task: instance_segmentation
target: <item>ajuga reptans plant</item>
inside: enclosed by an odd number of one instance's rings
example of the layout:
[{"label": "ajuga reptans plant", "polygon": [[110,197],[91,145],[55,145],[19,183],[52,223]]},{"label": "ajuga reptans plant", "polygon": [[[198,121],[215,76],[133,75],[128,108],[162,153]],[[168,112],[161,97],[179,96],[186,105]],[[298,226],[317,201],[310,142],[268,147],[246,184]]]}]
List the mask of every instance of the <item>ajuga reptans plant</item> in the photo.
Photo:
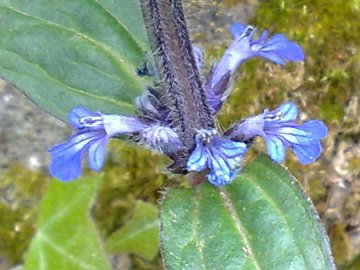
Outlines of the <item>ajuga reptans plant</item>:
[{"label": "ajuga reptans plant", "polygon": [[[234,23],[231,28],[233,40],[217,64],[213,65],[204,83],[199,75],[203,60],[202,51],[190,43],[180,1],[170,1],[171,5],[159,6],[156,0],[141,1],[144,16],[155,61],[154,71],[151,75],[155,78],[155,83],[136,99],[137,116],[106,115],[100,112],[93,112],[81,107],[75,107],[69,112],[68,121],[75,131],[71,138],[65,142],[50,148],[51,160],[49,170],[51,175],[63,181],[67,181],[80,177],[82,166],[82,158],[86,156],[89,167],[95,171],[99,171],[105,162],[107,141],[111,138],[116,138],[120,135],[128,135],[130,139],[137,143],[151,148],[169,157],[173,162],[168,168],[171,172],[185,174],[195,171],[204,173],[206,178],[212,185],[219,186],[230,183],[241,169],[243,157],[257,136],[261,137],[265,142],[268,154],[275,162],[282,162],[285,158],[286,148],[291,149],[301,164],[307,164],[317,159],[321,152],[320,140],[327,135],[327,127],[320,120],[310,120],[301,124],[297,123],[298,111],[295,103],[287,102],[272,110],[266,109],[261,113],[234,124],[223,132],[216,127],[215,120],[216,115],[231,92],[229,82],[240,65],[249,58],[260,57],[282,66],[287,62],[304,61],[303,51],[299,45],[289,40],[282,34],[269,35],[267,30],[257,36],[255,27]],[[147,75],[149,70],[142,68],[137,73],[142,76]],[[165,17],[160,14],[170,14]]]}]

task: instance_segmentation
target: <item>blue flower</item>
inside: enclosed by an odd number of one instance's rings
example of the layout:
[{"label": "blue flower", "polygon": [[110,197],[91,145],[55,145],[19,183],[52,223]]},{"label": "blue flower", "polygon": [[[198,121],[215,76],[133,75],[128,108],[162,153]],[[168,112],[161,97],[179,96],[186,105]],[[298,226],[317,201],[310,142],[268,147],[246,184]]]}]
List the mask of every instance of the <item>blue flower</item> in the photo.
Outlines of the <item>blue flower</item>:
[{"label": "blue flower", "polygon": [[289,102],[283,104],[273,111],[266,110],[260,115],[248,119],[232,127],[227,133],[228,136],[232,138],[240,138],[245,141],[255,137],[256,136],[260,136],[264,138],[269,155],[275,162],[282,162],[285,158],[286,148],[290,148],[294,153],[301,164],[307,164],[316,160],[319,156],[321,152],[321,147],[320,140],[324,138],[327,134],[327,129],[324,123],[318,120],[310,120],[302,124],[296,124],[295,121],[298,115],[298,111],[296,107],[293,103]]},{"label": "blue flower", "polygon": [[79,177],[82,169],[81,163],[83,155],[87,155],[88,166],[95,171],[99,171],[104,165],[106,145],[109,138],[123,134],[131,135],[139,134],[141,143],[167,153],[176,150],[181,147],[181,143],[176,134],[168,128],[157,125],[150,125],[145,123],[134,117],[130,117],[117,115],[106,115],[98,112],[94,113],[80,107],[76,107],[69,112],[68,121],[76,131],[74,135],[67,141],[49,149],[51,156],[51,160],[49,170],[51,175],[63,181],[68,181]]},{"label": "blue flower", "polygon": [[[192,51],[193,60],[187,71],[194,80],[194,85],[181,85],[171,73],[163,82],[171,84],[168,90],[156,83],[135,100],[138,117],[103,114],[99,112],[92,112],[80,107],[70,110],[68,121],[76,131],[70,139],[49,149],[51,160],[49,170],[51,175],[63,181],[69,181],[80,176],[82,168],[82,159],[86,156],[90,169],[98,171],[102,168],[106,155],[106,145],[109,139],[121,135],[128,135],[130,139],[141,145],[147,146],[168,156],[174,162],[168,168],[174,172],[184,174],[193,171],[205,172],[208,181],[215,186],[226,185],[232,181],[241,168],[243,156],[256,137],[261,136],[265,141],[268,153],[273,160],[281,163],[285,158],[286,149],[290,148],[304,165],[317,159],[321,151],[320,141],[327,135],[327,127],[320,120],[311,120],[301,124],[295,123],[298,113],[296,106],[291,102],[285,103],[273,111],[266,110],[261,114],[247,119],[233,126],[223,134],[219,134],[215,127],[214,115],[218,112],[229,93],[228,84],[237,67],[248,58],[260,56],[281,65],[288,61],[300,61],[304,59],[302,48],[279,33],[268,38],[268,32],[264,30],[258,38],[253,38],[256,32],[255,28],[237,23],[232,26],[233,41],[218,63],[209,73],[202,93],[202,83],[195,68],[200,69],[203,64],[203,53],[200,48],[193,46]],[[140,75],[148,74],[144,65],[145,70],[139,70]],[[189,92],[180,90],[189,86]],[[164,53],[164,64],[168,61]],[[167,72],[174,72],[167,66]],[[191,54],[187,53],[190,62]]]},{"label": "blue flower", "polygon": [[135,118],[115,115],[104,115],[100,113],[94,113],[80,107],[76,107],[69,112],[68,121],[76,131],[74,135],[67,141],[61,144],[55,146],[49,149],[51,156],[51,161],[49,169],[51,175],[63,181],[73,180],[81,175],[81,161],[84,154],[87,154],[89,167],[94,171],[98,171],[102,168],[105,158],[105,149],[108,139],[113,136],[120,134],[135,132],[142,129],[146,126]]},{"label": "blue flower", "polygon": [[249,26],[246,27],[238,22],[232,25],[231,31],[234,39],[219,61],[209,75],[207,79],[206,87],[205,87],[210,105],[211,105],[215,112],[217,112],[223,102],[229,94],[227,90],[227,81],[229,80],[229,76],[233,74],[241,63],[250,58],[259,56],[269,60],[277,64],[284,65],[286,60],[292,62],[304,60],[304,55],[301,47],[294,42],[290,41],[282,34],[275,34],[268,38],[268,31],[264,30],[258,38],[254,38],[256,31],[255,27]]},{"label": "blue flower", "polygon": [[190,171],[198,171],[209,170],[207,177],[208,181],[214,185],[219,186],[227,184],[231,182],[241,167],[242,156],[246,151],[247,149],[245,144],[241,142],[237,142],[221,137],[214,131],[204,130],[200,130],[195,138],[196,146],[189,158],[187,164],[187,169]]},{"label": "blue flower", "polygon": [[257,30],[249,25],[246,29],[241,23],[236,23],[232,25],[231,31],[234,39],[234,48],[242,42],[243,42],[243,46],[239,46],[240,48],[235,51],[237,58],[237,62],[242,62],[247,59],[251,57],[260,56],[265,58],[277,64],[284,65],[286,60],[294,62],[297,61],[304,61],[304,55],[301,47],[294,42],[288,40],[284,35],[280,34],[275,34],[268,38],[268,31],[266,30],[262,32],[258,39],[254,39],[253,37],[256,31]]}]

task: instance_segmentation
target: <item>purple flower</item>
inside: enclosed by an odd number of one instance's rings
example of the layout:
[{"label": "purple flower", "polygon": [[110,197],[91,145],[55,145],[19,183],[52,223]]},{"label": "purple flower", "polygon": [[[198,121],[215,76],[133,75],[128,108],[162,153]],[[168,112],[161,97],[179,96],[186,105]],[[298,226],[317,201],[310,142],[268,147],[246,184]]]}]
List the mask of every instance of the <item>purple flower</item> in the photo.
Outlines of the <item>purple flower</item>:
[{"label": "purple flower", "polygon": [[320,140],[324,138],[327,134],[327,129],[323,122],[316,120],[310,120],[302,124],[296,124],[295,121],[298,115],[298,111],[296,107],[293,103],[289,102],[283,104],[273,111],[266,110],[261,114],[250,118],[232,127],[226,133],[229,137],[234,139],[249,140],[256,136],[260,136],[264,138],[269,155],[275,162],[282,162],[285,158],[286,147],[291,148],[301,164],[307,164],[314,161],[319,157],[321,150]]},{"label": "purple flower", "polygon": [[176,152],[180,150],[183,145],[178,137],[177,133],[168,127],[159,125],[160,124],[156,124],[148,127],[142,130],[141,136],[143,144],[147,145],[151,148],[156,150],[161,153],[167,154],[168,155]]},{"label": "purple flower", "polygon": [[[257,135],[264,138],[270,158],[278,162],[284,161],[286,148],[290,148],[303,165],[313,161],[320,155],[321,149],[320,140],[326,136],[327,127],[320,120],[311,120],[301,124],[295,123],[298,113],[296,106],[292,103],[285,103],[273,111],[266,110],[261,114],[250,118],[233,126],[222,135],[215,128],[214,116],[230,92],[227,88],[231,76],[242,62],[251,57],[260,56],[281,65],[288,61],[300,61],[304,59],[303,53],[300,47],[280,34],[276,34],[268,38],[268,32],[264,31],[258,38],[254,38],[256,30],[252,26],[245,27],[238,23],[232,26],[233,41],[218,63],[210,72],[203,90],[198,71],[203,64],[203,54],[200,48],[192,45],[192,51],[184,54],[191,65],[184,67],[192,80],[189,84],[182,85],[167,58],[167,54],[163,54],[162,64],[167,73],[165,89],[162,84],[156,83],[135,100],[138,117],[103,114],[99,112],[92,112],[80,107],[70,110],[68,121],[76,132],[65,142],[50,148],[51,160],[49,170],[51,175],[63,181],[69,181],[80,176],[82,168],[82,160],[85,155],[91,170],[100,171],[105,161],[106,145],[109,139],[121,135],[128,135],[130,139],[141,145],[147,146],[168,156],[174,162],[168,168],[174,172],[185,174],[191,171],[204,171],[209,182],[215,186],[226,185],[232,181],[241,168],[243,156]],[[140,75],[147,75],[146,66],[139,70]]]},{"label": "purple flower", "polygon": [[187,164],[187,169],[190,171],[202,171],[208,169],[207,180],[215,186],[219,186],[227,184],[231,182],[241,167],[242,156],[247,150],[245,143],[232,141],[221,137],[213,131],[205,130],[200,130],[195,138],[196,146],[189,158]]},{"label": "purple flower", "polygon": [[80,107],[76,107],[69,112],[68,121],[76,131],[74,135],[67,141],[49,149],[51,156],[51,161],[49,169],[51,175],[63,181],[68,181],[79,177],[82,169],[81,163],[83,155],[87,155],[88,166],[95,171],[99,171],[102,167],[104,163],[106,145],[109,138],[123,134],[131,135],[138,134],[142,143],[150,146],[162,151],[169,152],[180,147],[181,143],[173,131],[158,125],[150,125],[145,123],[137,118],[117,115],[106,115],[98,112],[94,113]]},{"label": "purple flower", "polygon": [[216,113],[217,112],[228,95],[227,86],[229,76],[233,74],[241,63],[250,58],[258,56],[262,57],[280,65],[284,65],[286,60],[291,62],[304,60],[304,55],[300,46],[289,40],[281,34],[275,34],[268,38],[268,31],[264,30],[258,38],[254,38],[256,31],[255,27],[249,26],[246,27],[238,22],[232,25],[231,31],[234,39],[217,64],[208,76],[206,86],[205,88],[207,93],[209,103]]}]

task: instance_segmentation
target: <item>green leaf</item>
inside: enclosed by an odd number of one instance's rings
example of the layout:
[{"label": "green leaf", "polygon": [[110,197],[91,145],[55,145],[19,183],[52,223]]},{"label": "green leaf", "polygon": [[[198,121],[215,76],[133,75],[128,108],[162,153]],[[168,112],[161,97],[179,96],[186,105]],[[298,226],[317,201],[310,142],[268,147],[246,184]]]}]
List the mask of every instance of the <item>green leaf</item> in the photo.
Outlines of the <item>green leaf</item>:
[{"label": "green leaf", "polygon": [[15,86],[39,106],[59,118],[64,120],[69,110],[76,105],[81,105],[93,110],[99,110],[105,113],[131,114],[134,110],[133,101],[145,88],[146,80],[137,76],[135,71],[143,59],[144,52],[147,48],[146,33],[144,28],[140,9],[136,1],[120,0],[64,0],[60,1],[46,0],[0,0],[0,15],[1,19],[0,30],[0,76]]},{"label": "green leaf", "polygon": [[139,201],[138,201],[132,218],[125,226],[121,228],[112,235],[109,238],[106,242],[106,249],[112,253],[121,253],[123,252],[136,254],[148,260],[153,260],[158,253],[159,247],[159,230],[158,209],[155,205]]},{"label": "green leaf", "polygon": [[52,180],[49,185],[41,204],[37,224],[37,230],[26,255],[25,266],[24,270],[44,270],[55,269],[78,270],[102,270],[111,269],[107,261],[101,242],[89,215],[89,207],[95,195],[100,179],[98,176],[97,178],[85,178],[67,183],[63,183],[56,180]]},{"label": "green leaf", "polygon": [[165,198],[161,211],[161,247],[166,269],[271,269],[281,270],[296,269],[335,269],[330,250],[329,243],[314,207],[311,202],[304,194],[294,178],[282,167],[273,163],[268,157],[260,156],[251,164],[245,167],[232,184],[220,189],[205,183],[192,190],[185,190],[171,189],[166,192]]}]

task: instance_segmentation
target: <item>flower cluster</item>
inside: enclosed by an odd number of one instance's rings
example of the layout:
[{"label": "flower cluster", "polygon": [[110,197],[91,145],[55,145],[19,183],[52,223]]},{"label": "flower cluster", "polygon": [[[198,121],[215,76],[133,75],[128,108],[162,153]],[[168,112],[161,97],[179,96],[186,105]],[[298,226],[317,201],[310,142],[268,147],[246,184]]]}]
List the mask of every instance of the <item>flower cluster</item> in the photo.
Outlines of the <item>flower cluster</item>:
[{"label": "flower cluster", "polygon": [[[298,110],[292,102],[288,102],[271,111],[267,109],[262,113],[235,124],[223,133],[214,128],[210,130],[205,128],[196,130],[192,146],[188,147],[181,137],[181,133],[171,125],[168,119],[171,109],[164,106],[160,92],[150,88],[141,96],[135,102],[138,112],[138,117],[128,116],[108,115],[97,112],[92,112],[80,107],[71,110],[68,117],[68,121],[76,131],[68,141],[50,148],[51,160],[49,170],[51,175],[63,181],[75,179],[81,174],[83,156],[87,156],[88,166],[95,171],[99,171],[104,165],[106,144],[109,139],[121,135],[127,135],[135,142],[149,147],[170,157],[175,163],[169,167],[176,172],[187,173],[193,171],[205,171],[207,179],[212,185],[219,186],[230,183],[241,168],[241,163],[244,155],[252,140],[258,136],[262,137],[266,144],[268,154],[275,162],[282,162],[285,158],[286,148],[292,149],[301,164],[307,164],[317,159],[321,152],[320,140],[327,135],[327,127],[320,120],[311,120],[301,124],[295,122],[298,115]],[[237,23],[232,26],[233,41],[223,55],[220,60],[211,70],[204,85],[207,101],[214,115],[218,112],[229,93],[228,82],[240,64],[251,57],[261,57],[277,64],[284,65],[286,61],[302,61],[304,57],[301,47],[280,34],[268,37],[268,31],[264,31],[255,39],[256,28]],[[201,49],[194,47],[193,52],[196,57],[196,64],[199,69],[203,61]]]}]

